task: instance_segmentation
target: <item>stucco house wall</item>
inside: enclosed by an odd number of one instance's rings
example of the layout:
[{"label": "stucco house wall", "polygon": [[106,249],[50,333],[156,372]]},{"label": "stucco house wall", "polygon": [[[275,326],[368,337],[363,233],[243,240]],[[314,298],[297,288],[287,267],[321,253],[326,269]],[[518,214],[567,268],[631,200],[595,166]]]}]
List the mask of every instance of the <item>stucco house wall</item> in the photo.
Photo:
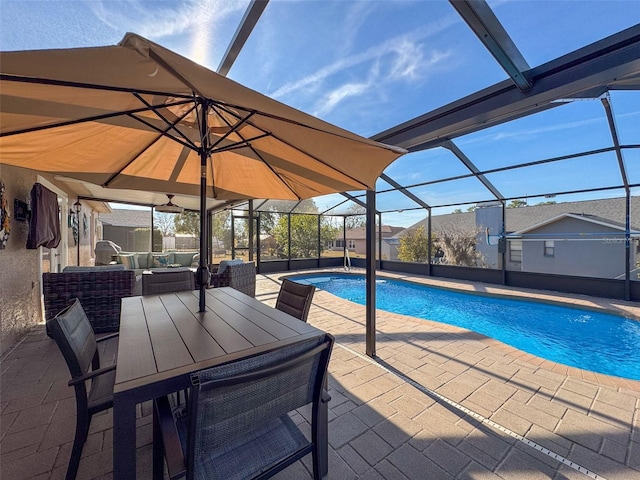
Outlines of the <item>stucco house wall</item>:
[{"label": "stucco house wall", "polygon": [[[523,241],[522,248],[522,271],[531,272],[574,275],[607,278],[615,278],[624,273],[625,245],[619,229],[570,217],[565,217],[554,222],[526,232],[540,236],[541,240],[533,240]],[[544,234],[565,234],[571,232],[584,232],[588,234],[578,240],[561,240],[555,239],[553,256],[545,256]],[[591,234],[598,234],[599,239],[585,240],[595,236]],[[631,266],[635,263],[634,255],[632,251],[631,260]],[[601,235],[605,236],[609,235],[606,240],[601,239]]]},{"label": "stucco house wall", "polygon": [[11,231],[5,248],[0,250],[0,319],[0,354],[5,353],[24,333],[41,320],[40,296],[39,257],[37,250],[29,250],[25,249],[28,233],[28,222],[14,220],[13,202],[15,197],[26,202],[30,197],[30,191],[37,178],[37,173],[18,168],[2,165],[0,169],[0,179],[5,185],[5,197],[8,201],[11,215]]},{"label": "stucco house wall", "polygon": [[[30,193],[34,183],[38,182],[38,174],[34,171],[0,164],[0,179],[5,185],[5,196],[8,200],[11,217],[11,232],[5,248],[0,250],[0,355],[5,353],[30,329],[38,323],[43,321],[43,313],[41,296],[40,259],[40,249],[26,249],[29,221],[17,221],[14,217],[14,198],[29,203]],[[80,246],[79,253],[81,264],[89,264],[84,262],[92,262],[92,242],[95,237],[90,234],[90,223],[85,235],[81,219],[79,236]],[[77,265],[78,250],[74,241],[72,229],[69,227],[67,238],[68,249],[67,256],[67,265]],[[40,174],[49,182],[67,194],[69,204],[75,203],[75,195],[62,183],[57,181],[51,176]],[[89,220],[92,216],[92,209],[83,204],[81,217],[85,212]],[[62,212],[62,222],[69,222],[69,212]]]}]

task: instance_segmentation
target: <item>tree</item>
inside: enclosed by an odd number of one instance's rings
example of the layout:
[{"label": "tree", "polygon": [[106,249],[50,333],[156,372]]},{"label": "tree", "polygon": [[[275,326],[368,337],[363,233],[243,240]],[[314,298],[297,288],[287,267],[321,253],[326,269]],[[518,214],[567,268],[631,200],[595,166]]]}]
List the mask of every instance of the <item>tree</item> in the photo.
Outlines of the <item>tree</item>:
[{"label": "tree", "polygon": [[448,224],[437,232],[438,246],[443,252],[447,263],[452,265],[467,266],[477,266],[478,262],[482,260],[481,254],[475,250],[476,241],[476,237],[480,230],[479,228],[472,231],[466,231]]},{"label": "tree", "polygon": [[175,228],[174,219],[175,214],[167,213],[156,212],[154,215],[154,227],[161,231],[163,237],[168,236],[175,232]]},{"label": "tree", "polygon": [[329,221],[321,219],[320,228],[320,252],[318,252],[318,216],[305,214],[290,214],[291,222],[291,244],[288,246],[288,215],[281,216],[273,230],[273,235],[282,250],[283,255],[295,258],[311,258],[319,256],[327,244],[337,236],[339,230],[331,225]]},{"label": "tree", "polygon": [[212,234],[216,241],[213,248],[225,248],[231,245],[231,215],[230,211],[221,211],[212,215]]},{"label": "tree", "polygon": [[300,213],[307,213],[312,214],[319,213],[316,203],[313,199],[306,199],[299,202],[297,206],[291,212]]},{"label": "tree", "polygon": [[455,214],[459,213],[462,213],[462,210],[459,208],[455,209],[451,212]]},{"label": "tree", "polygon": [[473,212],[477,209],[477,205],[473,205],[467,208],[467,212]]},{"label": "tree", "polygon": [[261,210],[259,213],[260,223],[260,227],[261,233],[269,234],[270,235],[278,221],[281,216],[281,214],[275,211],[273,207],[268,207],[268,210]]},{"label": "tree", "polygon": [[550,205],[558,203],[555,201],[542,201],[544,202],[540,202],[536,205]]},{"label": "tree", "polygon": [[[420,226],[414,229],[407,230],[400,240],[400,245],[398,249],[398,259],[405,262],[420,262],[424,263],[428,262],[429,243],[424,226]],[[430,242],[434,243],[435,238],[433,234]]]},{"label": "tree", "polygon": [[356,203],[352,203],[347,210],[348,217],[347,215],[346,220],[346,228],[349,229],[361,228],[366,226],[366,208]]},{"label": "tree", "polygon": [[507,208],[518,208],[527,206],[527,202],[526,200],[514,199],[516,200],[512,200],[507,206]]},{"label": "tree", "polygon": [[184,213],[175,215],[174,219],[175,227],[175,231],[178,233],[190,234],[198,238],[200,237],[200,217],[199,212],[189,211],[185,211]]}]

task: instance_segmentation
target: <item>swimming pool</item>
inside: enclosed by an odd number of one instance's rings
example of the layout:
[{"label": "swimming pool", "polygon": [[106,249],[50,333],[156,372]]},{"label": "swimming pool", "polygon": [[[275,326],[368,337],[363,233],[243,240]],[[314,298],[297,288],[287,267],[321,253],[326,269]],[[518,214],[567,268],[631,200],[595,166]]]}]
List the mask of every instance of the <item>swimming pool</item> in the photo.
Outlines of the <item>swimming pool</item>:
[{"label": "swimming pool", "polygon": [[[393,279],[380,279],[376,280],[376,308],[388,311],[440,322],[465,328],[498,340],[531,354],[556,362],[595,372],[636,380],[640,380],[640,322],[615,315],[537,302],[466,293]],[[365,284],[366,280],[363,275],[349,274],[317,274],[290,277],[300,283],[310,283],[321,289],[340,297],[362,305],[366,304]]]}]

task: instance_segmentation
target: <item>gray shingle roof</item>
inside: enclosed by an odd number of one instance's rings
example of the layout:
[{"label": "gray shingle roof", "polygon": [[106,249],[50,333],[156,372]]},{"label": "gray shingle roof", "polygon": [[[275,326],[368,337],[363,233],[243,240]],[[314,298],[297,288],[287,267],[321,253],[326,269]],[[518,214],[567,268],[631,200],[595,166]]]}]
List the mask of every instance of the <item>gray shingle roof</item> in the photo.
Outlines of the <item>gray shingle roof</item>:
[{"label": "gray shingle roof", "polygon": [[[366,230],[363,226],[351,229],[347,229],[346,236],[347,239],[355,240],[362,239],[366,239]],[[404,230],[404,227],[399,227],[387,225],[382,225],[381,227],[382,237],[385,238],[391,237]],[[379,229],[377,224],[375,230],[377,235]]]},{"label": "gray shingle roof", "polygon": [[[597,223],[605,226],[624,231],[626,227],[625,225],[618,222],[611,221],[594,215],[584,214],[579,215],[571,213],[565,213],[547,220],[540,224],[536,224],[514,233],[527,233],[539,229],[541,226],[556,222],[568,217],[574,218],[583,221]],[[632,229],[631,229],[631,233],[638,233]]]},{"label": "gray shingle roof", "polygon": [[103,224],[122,227],[144,227],[149,228],[151,225],[151,214],[149,210],[137,210],[115,209],[110,213],[103,213],[99,214],[99,219]]},{"label": "gray shingle roof", "polygon": [[[598,218],[602,221],[613,224],[624,226],[626,218],[625,198],[605,199],[530,206],[506,209],[506,232],[520,231],[565,213],[571,213],[581,215],[590,215]],[[432,230],[436,231],[443,226],[452,224],[456,227],[470,231],[475,228],[475,212],[464,212],[432,216]],[[630,208],[631,214],[630,218],[631,230],[640,230],[640,197],[630,197]],[[427,228],[427,217],[408,228],[414,228],[422,225]]]}]

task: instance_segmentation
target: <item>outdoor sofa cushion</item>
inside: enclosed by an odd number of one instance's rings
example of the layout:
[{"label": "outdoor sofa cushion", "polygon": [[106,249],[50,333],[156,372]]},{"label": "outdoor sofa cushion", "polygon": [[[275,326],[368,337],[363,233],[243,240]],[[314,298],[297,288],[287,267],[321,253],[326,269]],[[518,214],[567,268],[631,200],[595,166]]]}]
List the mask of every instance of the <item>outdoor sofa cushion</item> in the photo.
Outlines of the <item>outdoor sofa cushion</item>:
[{"label": "outdoor sofa cushion", "polygon": [[142,271],[157,268],[165,268],[170,265],[179,265],[183,267],[192,267],[194,262],[194,257],[199,253],[191,251],[191,252],[120,252],[117,258],[117,263],[125,265],[127,269],[135,270],[136,274],[142,273]]}]

